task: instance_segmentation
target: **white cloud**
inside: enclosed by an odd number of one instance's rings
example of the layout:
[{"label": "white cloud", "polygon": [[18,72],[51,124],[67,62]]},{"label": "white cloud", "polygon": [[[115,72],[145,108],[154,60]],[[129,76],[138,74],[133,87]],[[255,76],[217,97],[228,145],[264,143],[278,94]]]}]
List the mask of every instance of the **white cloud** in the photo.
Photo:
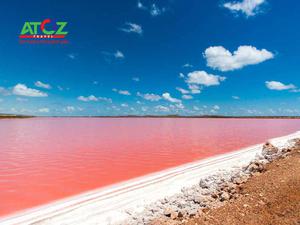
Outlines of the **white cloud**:
[{"label": "white cloud", "polygon": [[126,90],[119,90],[115,88],[111,89],[115,92],[116,92],[122,95],[128,95],[128,96],[132,94],[128,91]]},{"label": "white cloud", "polygon": [[133,33],[142,34],[143,32],[143,30],[141,26],[137,24],[133,23],[127,22],[124,27],[119,30],[121,30],[128,33]]},{"label": "white cloud", "polygon": [[123,107],[128,107],[128,104],[124,103],[120,105]]},{"label": "white cloud", "polygon": [[213,114],[216,114],[218,112],[216,110],[212,109],[209,111]]},{"label": "white cloud", "polygon": [[79,96],[77,99],[80,101],[88,102],[91,101],[98,101],[98,98],[93,95],[91,95],[86,97],[82,96]]},{"label": "white cloud", "polygon": [[300,92],[300,89],[294,89],[289,92],[298,93]]},{"label": "white cloud", "polygon": [[182,98],[187,100],[192,99],[193,99],[193,96],[189,95],[182,95]]},{"label": "white cloud", "polygon": [[188,63],[185,64],[181,67],[188,68],[192,68],[194,66]]},{"label": "white cloud", "polygon": [[183,73],[179,73],[179,78],[185,78],[185,75]]},{"label": "white cloud", "polygon": [[10,95],[10,91],[3,87],[0,87],[0,94],[3,95]]},{"label": "white cloud", "polygon": [[144,106],[140,108],[142,109],[141,110],[144,112],[146,112],[148,109],[148,107]]},{"label": "white cloud", "polygon": [[139,2],[138,0],[137,5],[137,7],[140,9],[145,9],[143,10],[147,9],[140,0]]},{"label": "white cloud", "polygon": [[214,105],[213,108],[215,110],[219,110],[221,108],[217,105]]},{"label": "white cloud", "polygon": [[201,87],[200,89],[199,85],[193,84],[188,84],[188,86],[190,90],[191,93],[193,94],[197,94],[201,93]]},{"label": "white cloud", "polygon": [[104,97],[97,97],[93,95],[91,95],[86,97],[84,96],[79,96],[77,99],[80,101],[88,102],[95,101],[93,102],[102,101],[110,102],[111,104],[112,100],[112,99]]},{"label": "white cloud", "polygon": [[50,109],[48,108],[40,108],[38,111],[42,113],[49,113],[50,111]]},{"label": "white cloud", "polygon": [[273,53],[268,51],[265,49],[259,50],[252,46],[239,46],[237,50],[232,53],[228,50],[221,46],[213,46],[215,47],[210,47],[206,49],[203,55],[207,62],[207,66],[211,67],[211,68],[220,70],[221,71],[229,71],[239,69],[245,67],[243,66],[258,64],[267,60],[274,58]]},{"label": "white cloud", "polygon": [[125,90],[119,90],[118,93],[122,95],[131,95],[131,93],[129,91]]},{"label": "white cloud", "polygon": [[150,11],[149,11],[152,17],[153,15],[154,17],[157,16],[161,15],[162,13],[166,11],[166,9],[164,8],[159,8],[156,4],[152,4],[150,8]]},{"label": "white cloud", "polygon": [[117,50],[114,54],[114,57],[117,59],[124,59],[125,57],[123,53],[121,51]]},{"label": "white cloud", "polygon": [[155,105],[155,109],[156,111],[165,112],[169,112],[170,110],[168,107],[160,105],[156,106]]},{"label": "white cloud", "polygon": [[140,80],[140,78],[138,77],[133,77],[132,80],[136,82],[139,82]]},{"label": "white cloud", "polygon": [[253,16],[257,14],[259,11],[259,7],[266,1],[264,0],[243,0],[239,2],[230,2],[223,4],[224,7],[232,11],[233,12],[239,12],[239,11],[245,14],[249,17],[249,16]]},{"label": "white cloud", "polygon": [[[208,86],[220,85],[220,82],[224,81],[226,78],[221,76],[210,74],[209,74],[204,71],[196,71],[189,73],[186,81],[188,84],[192,84]],[[195,87],[192,88],[196,89]]]},{"label": "white cloud", "polygon": [[111,103],[112,103],[112,99],[110,98],[102,97],[98,97],[98,101],[105,101]]},{"label": "white cloud", "polygon": [[155,94],[149,93],[143,94],[139,92],[137,92],[137,96],[144,98],[145,100],[152,101],[159,101],[161,98],[161,96]]},{"label": "white cloud", "polygon": [[76,110],[74,106],[66,106],[63,110],[63,111],[70,113],[75,111]]},{"label": "white cloud", "polygon": [[164,97],[162,98],[173,103],[181,103],[181,100],[171,97],[172,96],[168,93],[163,93],[162,97]]},{"label": "white cloud", "polygon": [[46,89],[51,89],[52,88],[50,84],[47,84],[40,81],[37,81],[34,83],[36,87],[38,87]]},{"label": "white cloud", "polygon": [[241,98],[238,96],[232,96],[233,99],[238,100]]},{"label": "white cloud", "polygon": [[48,95],[48,94],[35,89],[29,88],[25,85],[23,84],[18,84],[13,87],[12,92],[15,95],[25,96],[32,97],[47,97]]},{"label": "white cloud", "polygon": [[17,97],[16,100],[20,102],[24,102],[28,101],[28,99],[24,98]]},{"label": "white cloud", "polygon": [[183,104],[181,103],[177,103],[179,104],[175,104],[176,107],[180,109],[184,109],[185,108]]},{"label": "white cloud", "polygon": [[71,53],[67,55],[71,60],[72,58],[72,60],[76,58],[76,54],[72,53]]},{"label": "white cloud", "polygon": [[182,94],[187,94],[190,92],[188,90],[178,87],[176,87],[176,91],[177,90]]},{"label": "white cloud", "polygon": [[144,5],[141,1],[138,1],[137,3],[137,7],[140,9],[145,10],[150,13],[150,15],[154,17],[158,16],[162,14],[166,11],[166,8],[162,7],[163,8],[158,7],[154,2],[153,4],[148,6],[148,7]]},{"label": "white cloud", "polygon": [[265,84],[267,88],[271,90],[275,90],[279,91],[283,90],[296,89],[296,86],[292,84],[288,84],[288,85],[282,83],[278,81],[266,81]]}]

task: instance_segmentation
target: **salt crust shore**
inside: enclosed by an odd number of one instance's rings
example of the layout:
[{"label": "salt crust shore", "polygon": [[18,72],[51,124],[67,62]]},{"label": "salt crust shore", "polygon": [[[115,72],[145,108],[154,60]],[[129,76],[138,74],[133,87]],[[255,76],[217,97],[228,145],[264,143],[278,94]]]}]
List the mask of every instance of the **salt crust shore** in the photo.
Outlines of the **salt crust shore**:
[{"label": "salt crust shore", "polygon": [[200,199],[194,200],[200,194],[212,194],[220,184],[234,178],[245,178],[251,171],[248,165],[258,160],[260,164],[266,163],[274,157],[283,153],[281,151],[294,145],[293,139],[300,138],[300,131],[289,135],[269,140],[271,144],[279,149],[279,152],[269,157],[263,153],[263,144],[253,146],[237,151],[202,160],[135,179],[115,185],[82,194],[77,196],[25,211],[6,218],[0,219],[0,224],[6,225],[17,224],[62,224],[74,224],[95,225],[118,224],[126,225],[147,224],[152,220],[166,214],[167,210],[178,213],[187,212],[192,213],[202,204],[207,204]]}]

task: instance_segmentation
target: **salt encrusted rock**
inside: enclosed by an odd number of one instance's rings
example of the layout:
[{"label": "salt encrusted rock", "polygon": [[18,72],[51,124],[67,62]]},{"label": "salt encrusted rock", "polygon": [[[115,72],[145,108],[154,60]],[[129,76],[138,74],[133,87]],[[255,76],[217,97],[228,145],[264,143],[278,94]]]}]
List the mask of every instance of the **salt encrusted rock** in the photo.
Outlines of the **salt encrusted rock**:
[{"label": "salt encrusted rock", "polygon": [[220,197],[221,202],[222,201],[226,201],[230,199],[230,195],[226,192],[223,192]]},{"label": "salt encrusted rock", "polygon": [[251,162],[246,169],[246,171],[250,172],[250,174],[257,172],[261,172],[265,171],[265,163],[262,162],[258,160],[255,160]]},{"label": "salt encrusted rock", "polygon": [[263,146],[262,153],[262,154],[266,159],[271,160],[273,159],[275,155],[279,152],[279,149],[270,143],[268,142]]},{"label": "salt encrusted rock", "polygon": [[199,185],[201,188],[208,189],[209,186],[208,185],[206,181],[202,179],[201,179],[199,183]]},{"label": "salt encrusted rock", "polygon": [[[215,174],[200,180],[198,185],[187,188],[183,188],[181,192],[170,197],[165,198],[146,207],[144,212],[133,215],[130,211],[131,219],[121,224],[134,225],[144,225],[149,224],[156,219],[164,217],[166,221],[171,220],[179,220],[183,221],[185,218],[194,216],[201,211],[203,213],[211,207],[217,207],[223,204],[224,201],[227,201],[233,198],[238,198],[239,195],[244,194],[243,184],[247,181],[249,177],[255,174],[258,175],[265,170],[265,164],[274,160],[274,159],[288,154],[295,147],[290,147],[279,149],[274,146],[270,143],[266,143],[263,147],[262,153],[256,155],[254,160],[253,160],[247,165],[233,168],[231,171],[221,171]],[[294,139],[290,145],[296,146],[300,147],[300,139]]]},{"label": "salt encrusted rock", "polygon": [[233,183],[239,185],[245,182],[247,182],[245,181],[249,178],[246,176],[242,176],[234,178]]},{"label": "salt encrusted rock", "polygon": [[165,210],[164,215],[171,218],[172,219],[176,219],[178,217],[178,213],[173,210],[169,208],[170,209],[167,209]]}]

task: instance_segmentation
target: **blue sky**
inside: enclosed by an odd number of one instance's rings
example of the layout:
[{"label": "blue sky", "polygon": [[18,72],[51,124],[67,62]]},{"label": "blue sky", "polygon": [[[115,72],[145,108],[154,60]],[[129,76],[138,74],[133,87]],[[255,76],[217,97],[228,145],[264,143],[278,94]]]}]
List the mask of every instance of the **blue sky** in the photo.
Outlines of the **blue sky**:
[{"label": "blue sky", "polygon": [[[300,2],[289,0],[284,2],[277,0],[211,0],[207,1],[193,0],[138,1],[134,0],[90,1],[12,1],[1,2],[0,57],[0,112],[39,115],[116,115],[139,114],[173,114],[190,115],[213,114],[236,115],[300,115],[300,84],[299,69],[300,31],[298,27],[300,19],[299,11]],[[68,44],[19,44],[19,36],[25,21],[42,21],[48,18],[54,21],[68,21],[66,28]]]}]

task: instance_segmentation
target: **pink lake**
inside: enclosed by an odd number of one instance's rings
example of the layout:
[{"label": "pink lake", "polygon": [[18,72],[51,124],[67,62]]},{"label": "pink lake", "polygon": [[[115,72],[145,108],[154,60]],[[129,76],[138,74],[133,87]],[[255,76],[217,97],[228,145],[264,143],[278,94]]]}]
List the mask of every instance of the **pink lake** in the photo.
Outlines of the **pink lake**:
[{"label": "pink lake", "polygon": [[254,144],[261,143],[270,138],[281,136],[300,130],[300,120],[291,119],[215,119],[169,118],[35,118],[31,119],[0,119],[0,217],[25,209],[122,181],[211,156],[231,151]]}]

